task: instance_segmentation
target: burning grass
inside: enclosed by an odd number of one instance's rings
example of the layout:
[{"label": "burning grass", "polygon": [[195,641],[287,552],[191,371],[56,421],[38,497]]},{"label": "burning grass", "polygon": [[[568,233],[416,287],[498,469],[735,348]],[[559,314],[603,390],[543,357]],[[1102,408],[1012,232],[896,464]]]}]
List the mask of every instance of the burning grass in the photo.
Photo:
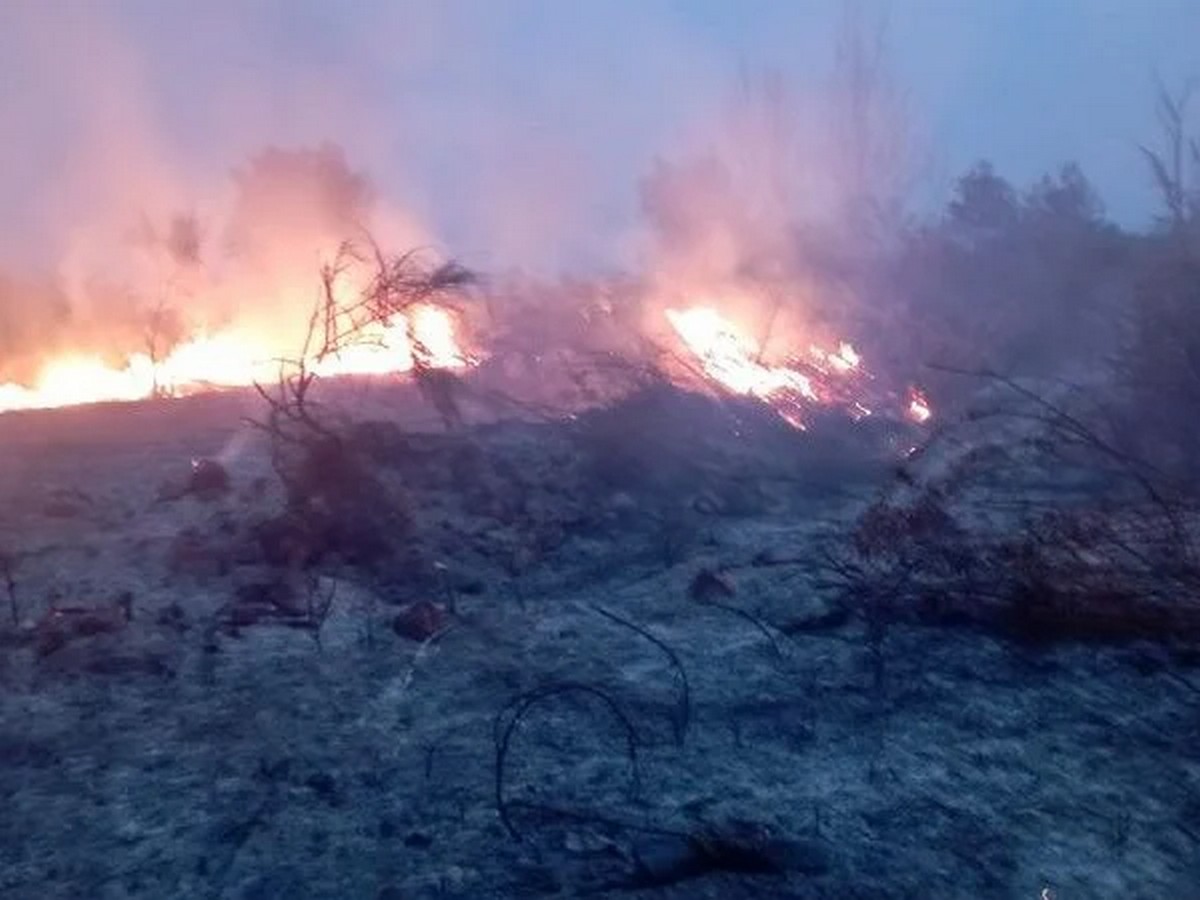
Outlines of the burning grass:
[{"label": "burning grass", "polygon": [[859,353],[849,341],[841,341],[832,349],[813,344],[802,352],[792,352],[773,364],[765,359],[766,340],[758,341],[712,306],[693,306],[682,309],[666,309],[665,317],[699,367],[704,377],[732,394],[757,398],[771,407],[793,427],[805,429],[815,410],[826,407],[839,409],[856,420],[875,414],[905,416],[922,425],[932,419],[932,409],[923,392],[911,387],[906,406],[878,390]]},{"label": "burning grass", "polygon": [[412,372],[420,367],[454,369],[471,365],[471,356],[460,344],[461,314],[447,295],[450,288],[462,288],[470,275],[452,263],[436,264],[413,252],[388,258],[370,241],[364,246],[344,242],[321,274],[321,291],[298,356],[282,359],[276,342],[240,329],[236,323],[227,330],[176,341],[167,351],[156,348],[162,339],[153,331],[148,338],[150,350],[129,355],[123,364],[113,364],[97,356],[66,354],[45,362],[32,384],[0,383],[0,412],[61,407],[106,401],[131,401],[157,397],[177,397],[221,388],[246,387],[275,379],[281,365],[322,377],[387,375]]}]

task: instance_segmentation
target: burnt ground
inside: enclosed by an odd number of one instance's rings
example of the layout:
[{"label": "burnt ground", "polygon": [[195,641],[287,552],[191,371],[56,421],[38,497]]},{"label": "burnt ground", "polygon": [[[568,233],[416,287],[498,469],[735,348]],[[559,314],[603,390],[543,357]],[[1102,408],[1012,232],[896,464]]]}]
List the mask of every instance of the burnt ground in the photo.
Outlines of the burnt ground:
[{"label": "burnt ground", "polygon": [[[820,548],[889,477],[888,437],[817,429],[803,436],[693,397],[651,397],[558,424],[492,424],[455,437],[377,425],[349,431],[366,489],[329,494],[321,545],[277,553],[282,496],[259,435],[240,421],[259,409],[253,396],[226,394],[183,401],[0,416],[0,548],[10,561],[15,623],[1,576],[0,743],[0,896],[7,898],[154,898],[636,896],[671,898],[805,897],[1200,898],[1200,680],[1153,645],[1024,647],[980,631],[895,625],[879,663],[860,617],[826,584]],[[230,484],[188,492],[193,457],[217,459]],[[429,424],[415,398],[398,398],[405,428]],[[426,632],[394,627],[416,609],[434,626]],[[317,627],[309,627],[312,598],[329,604]]]}]

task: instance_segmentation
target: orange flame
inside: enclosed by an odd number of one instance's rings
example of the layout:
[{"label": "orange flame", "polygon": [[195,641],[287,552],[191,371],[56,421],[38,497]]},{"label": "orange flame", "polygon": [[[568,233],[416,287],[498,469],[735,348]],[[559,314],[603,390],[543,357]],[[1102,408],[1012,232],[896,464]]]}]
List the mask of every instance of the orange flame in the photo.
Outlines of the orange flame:
[{"label": "orange flame", "polygon": [[924,424],[932,418],[933,410],[925,394],[917,388],[911,388],[909,392],[907,414],[911,419],[919,424]]},{"label": "orange flame", "polygon": [[[856,421],[874,414],[866,389],[870,375],[864,371],[862,357],[850,342],[841,341],[833,351],[814,344],[809,346],[807,354],[792,355],[781,366],[763,363],[759,344],[711,306],[665,310],[666,318],[708,378],[733,393],[756,397],[771,406],[778,414],[795,427],[803,429],[807,408],[816,405],[837,406]],[[904,414],[919,425],[932,419],[933,409],[926,395],[913,387],[908,394]]]},{"label": "orange flame", "polygon": [[754,396],[767,400],[774,396],[791,391],[811,400],[818,400],[810,378],[789,368],[764,365],[759,360],[759,346],[711,307],[695,307],[684,310],[665,310],[667,319],[688,348],[696,357],[707,375],[734,393]]},{"label": "orange flame", "polygon": [[[278,360],[273,358],[267,344],[233,332],[199,337],[179,345],[158,363],[145,353],[132,354],[121,368],[110,366],[97,357],[69,354],[47,362],[32,386],[0,382],[0,411],[48,408],[107,401],[129,401],[147,398],[157,393],[179,397],[205,388],[251,386],[255,381],[273,380],[278,374]],[[311,369],[321,376],[358,375],[382,375],[411,370],[414,358],[408,328],[434,367],[463,367],[471,362],[458,346],[453,315],[442,307],[424,306],[413,309],[411,323],[401,315],[366,332],[360,339],[337,354],[309,362]]]},{"label": "orange flame", "polygon": [[[835,402],[840,392],[830,388],[832,382],[860,372],[861,356],[849,342],[840,342],[836,350],[829,351],[815,345],[810,347],[808,359],[793,360],[787,365],[769,365],[762,362],[759,344],[712,307],[693,307],[683,310],[668,309],[664,314],[685,345],[696,358],[707,376],[733,393],[757,397],[770,405],[794,427],[804,428],[803,405]],[[871,410],[860,402],[847,401],[847,410],[857,418],[871,414]]]}]

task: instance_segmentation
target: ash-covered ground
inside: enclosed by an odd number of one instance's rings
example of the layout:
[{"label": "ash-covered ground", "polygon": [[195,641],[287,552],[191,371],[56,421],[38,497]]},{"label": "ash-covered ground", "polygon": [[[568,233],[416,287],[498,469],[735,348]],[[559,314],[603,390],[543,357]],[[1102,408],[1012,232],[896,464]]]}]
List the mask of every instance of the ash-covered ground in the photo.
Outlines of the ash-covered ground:
[{"label": "ash-covered ground", "polygon": [[290,476],[308,485],[307,519],[297,523],[261,432],[242,421],[262,414],[260,399],[242,394],[0,417],[0,595],[5,623],[0,635],[0,896],[16,898],[473,898],[533,896],[761,897],[1200,898],[1200,681],[1153,643],[1027,646],[981,629],[893,624],[881,653],[864,618],[828,580],[827,552],[893,474],[903,428],[826,422],[800,434],[757,407],[723,404],[662,386],[559,422],[490,422],[449,434],[433,426],[418,398],[399,392],[390,419],[345,427],[341,452]]}]

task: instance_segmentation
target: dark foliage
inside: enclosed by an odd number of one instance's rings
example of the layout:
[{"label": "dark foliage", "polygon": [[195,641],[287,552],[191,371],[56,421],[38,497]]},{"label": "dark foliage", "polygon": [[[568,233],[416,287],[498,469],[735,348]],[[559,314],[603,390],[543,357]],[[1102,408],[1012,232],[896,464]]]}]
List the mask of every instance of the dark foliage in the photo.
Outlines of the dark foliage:
[{"label": "dark foliage", "polygon": [[940,410],[966,399],[974,385],[920,367],[929,364],[990,368],[1027,375],[1046,375],[1099,364],[1114,344],[1116,321],[1136,273],[1136,242],[1106,221],[1095,193],[1077,166],[1066,166],[1053,176],[1047,176],[1022,195],[985,163],[960,177],[944,218],[932,224],[914,227],[902,235],[895,251],[865,276],[867,335],[862,348],[875,367],[896,379],[915,378],[930,390]]}]

